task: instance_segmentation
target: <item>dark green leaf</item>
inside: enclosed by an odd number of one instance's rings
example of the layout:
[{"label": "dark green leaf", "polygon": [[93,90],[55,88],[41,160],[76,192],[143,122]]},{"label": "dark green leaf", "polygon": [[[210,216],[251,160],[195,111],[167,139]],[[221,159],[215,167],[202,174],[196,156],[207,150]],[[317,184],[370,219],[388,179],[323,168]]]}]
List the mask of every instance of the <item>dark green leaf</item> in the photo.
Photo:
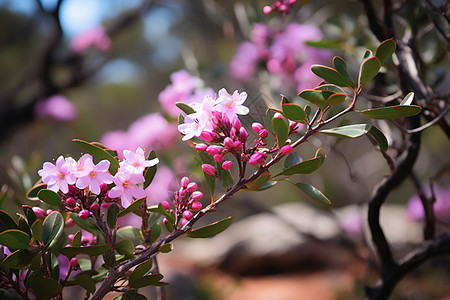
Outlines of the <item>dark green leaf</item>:
[{"label": "dark green leaf", "polygon": [[43,189],[38,192],[38,198],[42,201],[46,203],[54,206],[58,206],[62,205],[62,201],[61,196],[52,190],[47,189]]},{"label": "dark green leaf", "polygon": [[2,210],[0,210],[0,230],[3,231],[9,229],[19,229],[18,225],[14,220],[9,214]]},{"label": "dark green leaf", "polygon": [[110,250],[109,250],[102,254],[102,256],[104,261],[107,268],[110,268],[115,265],[116,261],[116,258],[114,252]]},{"label": "dark green leaf", "polygon": [[368,58],[373,57],[373,52],[371,50],[367,49],[363,55],[363,59],[367,59]]},{"label": "dark green leaf", "polygon": [[100,143],[96,142],[92,142],[89,144],[91,144],[100,148],[104,150],[109,153],[109,154],[117,159],[118,159],[118,155],[117,151],[109,148]]},{"label": "dark green leaf", "polygon": [[306,114],[302,107],[296,104],[282,104],[283,114],[286,118],[295,122],[305,122],[306,116]]},{"label": "dark green leaf", "polygon": [[342,42],[338,40],[307,40],[309,41],[305,41],[305,44],[312,47],[328,49],[332,49],[336,50],[338,49],[342,49]]},{"label": "dark green leaf", "polygon": [[272,119],[272,123],[274,130],[275,134],[277,138],[278,147],[280,148],[284,146],[289,135],[289,126],[287,122],[282,118],[274,118]]},{"label": "dark green leaf", "polygon": [[412,102],[414,98],[414,92],[411,92],[407,94],[401,102],[400,105],[411,105]]},{"label": "dark green leaf", "polygon": [[314,90],[318,90],[329,91],[340,94],[345,94],[345,93],[339,86],[332,84],[324,84],[319,86],[315,88],[314,89]]},{"label": "dark green leaf", "polygon": [[123,217],[129,213],[134,212],[138,215],[142,215],[141,214],[137,209],[142,206],[146,204],[146,197],[135,200],[128,207],[121,211],[117,214],[117,218]]},{"label": "dark green leaf", "polygon": [[177,101],[176,106],[183,111],[187,115],[194,113],[195,113],[195,110],[190,106],[182,102],[178,102]]},{"label": "dark green leaf", "polygon": [[398,105],[394,106],[370,109],[361,111],[360,112],[373,119],[394,119],[404,117],[408,117],[416,115],[420,113],[422,109],[420,106],[414,105]]},{"label": "dark green leaf", "polygon": [[43,221],[40,219],[38,219],[32,224],[31,229],[32,235],[35,240],[40,241],[42,242],[43,230]]},{"label": "dark green leaf", "polygon": [[230,170],[227,170],[223,169],[221,163],[216,163],[216,168],[219,178],[221,185],[226,189],[230,188],[233,186],[234,182],[234,180],[231,174]]},{"label": "dark green leaf", "polygon": [[155,242],[159,237],[161,233],[161,225],[160,227],[159,223],[154,223],[151,227],[151,243]]},{"label": "dark green leaf", "polygon": [[312,72],[323,79],[329,83],[337,85],[343,87],[350,87],[350,88],[354,87],[354,84],[348,79],[343,75],[336,70],[332,68],[320,65],[312,65],[311,68]]},{"label": "dark green leaf", "polygon": [[275,178],[279,176],[288,176],[296,174],[308,174],[313,172],[319,168],[321,164],[321,157],[317,157],[315,158],[303,161],[297,164],[290,167],[276,175]]},{"label": "dark green leaf", "polygon": [[30,283],[33,290],[38,296],[38,299],[42,299],[44,300],[52,298],[58,295],[62,291],[62,287],[56,280],[49,278],[45,278],[40,276],[36,276],[32,278]]},{"label": "dark green leaf", "polygon": [[258,189],[256,190],[259,191],[263,191],[275,186],[277,183],[277,181],[274,181],[268,180]]},{"label": "dark green leaf", "polygon": [[96,289],[95,283],[91,276],[84,272],[78,274],[73,278],[76,283],[81,286],[85,289],[91,293],[94,293]]},{"label": "dark green leaf", "polygon": [[326,205],[331,206],[331,202],[322,192],[311,185],[299,182],[300,183],[293,184],[313,199],[321,203]]},{"label": "dark green leaf", "polygon": [[[154,165],[154,166],[147,168],[146,169],[144,173],[145,182],[144,183],[144,188],[147,188],[151,183],[156,173],[157,169],[157,165]],[[147,160],[151,160],[156,158],[156,154],[154,150],[152,150],[149,155],[148,154]]]},{"label": "dark green leaf", "polygon": [[377,127],[373,126],[372,126],[368,133],[371,135],[378,144],[382,150],[387,151],[388,149],[388,142],[385,136],[384,135]]},{"label": "dark green leaf", "polygon": [[173,249],[173,245],[172,243],[168,243],[163,245],[158,249],[159,252],[164,253],[168,253],[172,251]]},{"label": "dark green leaf", "polygon": [[57,245],[58,238],[63,235],[64,225],[64,220],[60,212],[55,211],[48,215],[45,219],[43,225],[43,230],[42,239],[47,250],[50,250]]},{"label": "dark green leaf", "polygon": [[252,191],[256,191],[260,189],[270,178],[270,172],[266,170],[260,176],[254,180],[247,183],[246,186],[246,190]]},{"label": "dark green leaf", "polygon": [[388,59],[392,56],[396,49],[396,44],[395,42],[392,38],[384,41],[377,47],[375,56],[380,60],[381,64],[382,64]]},{"label": "dark green leaf", "polygon": [[362,87],[366,86],[368,82],[376,76],[381,67],[381,63],[377,57],[370,57],[370,58],[363,62],[361,66],[359,77],[359,86]]},{"label": "dark green leaf", "polygon": [[117,236],[121,237],[122,238],[127,238],[131,240],[136,244],[141,244],[143,241],[144,240],[141,232],[139,229],[132,226],[124,226],[126,227],[122,227],[117,230]]},{"label": "dark green leaf", "polygon": [[231,224],[233,220],[233,217],[229,217],[222,220],[203,227],[198,229],[189,231],[187,235],[192,238],[208,238],[216,235],[222,232],[228,228]]},{"label": "dark green leaf", "polygon": [[10,229],[0,233],[0,244],[6,246],[10,249],[27,249],[29,245],[30,240],[30,236],[26,233],[20,230],[16,229]]},{"label": "dark green leaf", "polygon": [[79,216],[75,213],[71,213],[71,217],[80,228],[85,230],[93,234],[93,235],[97,235],[98,228],[96,224],[91,220],[91,218],[85,220],[78,217]]},{"label": "dark green leaf", "polygon": [[127,291],[126,293],[119,295],[113,298],[113,300],[147,300],[147,298],[141,294],[139,294],[136,292],[132,290],[131,291]]},{"label": "dark green leaf", "polygon": [[36,221],[37,217],[36,215],[30,206],[26,205],[22,205],[22,208],[24,212],[25,216],[27,219],[29,225],[33,224]]},{"label": "dark green leaf", "polygon": [[301,97],[316,105],[318,107],[323,111],[325,110],[327,106],[326,99],[324,95],[323,91],[315,90],[304,90],[298,95]]},{"label": "dark green leaf", "polygon": [[107,222],[108,226],[112,229],[115,228],[117,219],[118,219],[118,216],[117,216],[120,210],[117,204],[114,203],[108,207],[107,214]]},{"label": "dark green leaf", "polygon": [[148,260],[138,265],[132,272],[129,277],[129,281],[132,282],[144,276],[144,275],[150,271],[153,262],[152,259],[148,259]]},{"label": "dark green leaf", "polygon": [[273,116],[274,116],[277,111],[272,108],[268,108],[266,112],[266,121],[267,129],[269,132],[273,132],[274,130],[272,123]]},{"label": "dark green leaf", "polygon": [[115,248],[118,253],[126,255],[133,255],[134,253],[134,247],[133,242],[129,239],[122,239],[117,243]]},{"label": "dark green leaf", "polygon": [[27,192],[26,197],[30,200],[38,200],[38,195],[39,191],[43,189],[47,189],[47,185],[45,183],[41,183],[34,186]]},{"label": "dark green leaf", "polygon": [[284,168],[286,169],[301,162],[302,160],[302,159],[298,154],[296,151],[292,151],[292,152],[288,154],[285,158],[284,163]]},{"label": "dark green leaf", "polygon": [[82,247],[66,247],[62,248],[59,252],[63,255],[68,257],[69,259],[79,254],[85,254],[91,256],[97,256],[102,254],[109,250],[111,248],[111,244],[103,244],[101,245],[97,245]]},{"label": "dark green leaf", "polygon": [[324,149],[323,148],[319,148],[316,152],[315,156],[316,158],[319,157],[321,158],[320,163],[319,167],[320,166],[322,166],[325,161],[326,157],[326,153]]},{"label": "dark green leaf", "polygon": [[333,59],[333,64],[335,69],[346,78],[347,78],[350,83],[353,84],[349,87],[354,88],[355,86],[355,85],[352,78],[348,73],[346,64],[344,60],[338,56],[335,56]]},{"label": "dark green leaf", "polygon": [[82,233],[80,229],[79,231],[77,231],[73,238],[71,246],[74,247],[80,247],[81,245]]},{"label": "dark green leaf", "polygon": [[117,171],[119,167],[119,163],[118,159],[97,145],[82,140],[76,139],[71,140],[94,157],[95,157],[100,160],[106,159],[110,162],[110,166],[109,169],[110,173],[114,175]]},{"label": "dark green leaf", "polygon": [[158,206],[158,211],[161,215],[165,216],[168,221],[172,224],[176,223],[175,222],[175,215],[169,211],[165,210],[161,203],[159,203]]},{"label": "dark green leaf", "polygon": [[31,236],[30,225],[29,227],[28,223],[23,215],[19,214],[18,223],[19,229],[24,232],[28,235]]},{"label": "dark green leaf", "polygon": [[340,94],[336,93],[332,95],[327,99],[327,106],[332,105],[336,105],[341,103],[344,102],[347,95],[345,94]]},{"label": "dark green leaf", "polygon": [[137,279],[131,282],[129,282],[129,287],[132,288],[140,288],[145,287],[151,285],[153,285],[158,282],[163,278],[163,275],[159,274],[150,274],[152,275],[147,275],[143,277]]},{"label": "dark green leaf", "polygon": [[335,137],[342,138],[356,138],[361,136],[365,134],[370,130],[371,126],[370,124],[352,124],[354,125],[349,125],[328,129],[326,129],[319,131],[320,133]]},{"label": "dark green leaf", "polygon": [[23,269],[28,267],[31,263],[34,258],[40,254],[40,252],[36,250],[34,251],[29,251],[22,249],[20,249],[15,251],[9,255],[2,261],[1,266],[5,268]]}]

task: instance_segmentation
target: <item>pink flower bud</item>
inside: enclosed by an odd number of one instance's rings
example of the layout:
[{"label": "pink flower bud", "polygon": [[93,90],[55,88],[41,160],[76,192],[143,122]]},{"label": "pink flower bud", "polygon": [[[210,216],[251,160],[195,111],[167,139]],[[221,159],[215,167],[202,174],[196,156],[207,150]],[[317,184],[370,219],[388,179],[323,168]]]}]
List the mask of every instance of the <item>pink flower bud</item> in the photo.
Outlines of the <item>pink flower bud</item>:
[{"label": "pink flower bud", "polygon": [[189,178],[185,176],[185,178],[184,176],[181,180],[181,185],[183,188],[187,188],[187,187],[190,182]]},{"label": "pink flower bud", "polygon": [[202,205],[201,203],[197,201],[193,201],[191,205],[191,209],[195,212],[200,211],[202,209]]},{"label": "pink flower bud", "polygon": [[214,139],[214,137],[212,133],[207,131],[202,131],[202,134],[201,132],[200,136],[204,141],[209,142],[213,141]]},{"label": "pink flower bud", "polygon": [[293,151],[293,147],[290,145],[286,145],[284,146],[279,150],[285,155],[286,155],[292,152]]},{"label": "pink flower bud", "polygon": [[258,153],[255,153],[250,157],[249,162],[250,165],[263,164],[265,164],[266,155],[260,152],[256,152]]},{"label": "pink flower bud", "polygon": [[187,220],[183,218],[181,221],[181,225],[184,226],[188,223],[188,220]]},{"label": "pink flower bud", "polygon": [[108,184],[107,184],[103,182],[102,181],[99,186],[101,190],[101,193],[104,193],[108,191]]},{"label": "pink flower bud", "polygon": [[72,197],[68,197],[70,198],[67,198],[66,202],[67,206],[72,207],[74,207],[76,204],[76,200]]},{"label": "pink flower bud", "polygon": [[44,218],[46,215],[45,211],[41,208],[39,207],[33,207],[32,209],[34,213],[35,213],[38,218]]},{"label": "pink flower bud", "polygon": [[84,220],[88,218],[90,216],[90,212],[88,210],[84,209],[82,210],[78,213],[78,217]]},{"label": "pink flower bud", "polygon": [[93,212],[97,212],[98,211],[100,206],[99,205],[99,204],[95,202],[96,203],[94,203],[90,206],[89,210]]},{"label": "pink flower bud", "polygon": [[215,175],[216,171],[216,168],[213,166],[209,164],[202,164],[202,169],[206,174],[211,175]]},{"label": "pink flower bud", "polygon": [[271,13],[272,9],[270,6],[264,6],[263,11],[266,15],[267,14]]},{"label": "pink flower bud", "polygon": [[188,186],[187,187],[188,192],[192,193],[196,191],[198,186],[197,187],[197,183],[193,182],[190,182]]},{"label": "pink flower bud", "polygon": [[233,144],[234,149],[237,149],[235,150],[240,151],[242,148],[242,143],[239,141],[235,141]]},{"label": "pink flower bud", "polygon": [[277,112],[277,113],[274,114],[273,119],[277,118],[281,118],[282,120],[283,116],[282,114]]},{"label": "pink flower bud", "polygon": [[114,203],[112,202],[103,202],[101,205],[102,208],[107,209]]},{"label": "pink flower bud", "polygon": [[168,218],[163,218],[163,222],[164,224],[168,224],[170,222],[166,219]]},{"label": "pink flower bud", "polygon": [[221,152],[223,149],[223,147],[222,146],[214,145],[210,145],[206,150],[206,152],[210,155],[215,155],[221,153]]},{"label": "pink flower bud", "polygon": [[199,191],[194,191],[196,192],[192,193],[192,199],[194,202],[199,200],[203,197],[203,193]]},{"label": "pink flower bud", "polygon": [[73,241],[74,235],[75,234],[69,234],[68,237],[69,240],[72,241]]},{"label": "pink flower bud", "polygon": [[234,117],[232,121],[232,127],[236,130],[240,130],[241,126],[241,124],[240,120],[236,117]]},{"label": "pink flower bud", "polygon": [[217,162],[222,162],[223,160],[223,155],[221,154],[218,154],[214,155],[214,160]]},{"label": "pink flower bud", "polygon": [[252,129],[257,133],[258,133],[263,129],[264,129],[263,125],[257,122],[254,122],[252,125]]},{"label": "pink flower bud", "polygon": [[73,257],[70,261],[70,267],[74,268],[79,266],[79,265],[78,261],[76,257]]},{"label": "pink flower bud", "polygon": [[170,205],[168,201],[165,200],[161,202],[162,205],[165,210],[169,210],[170,209]]},{"label": "pink flower bud", "polygon": [[246,141],[248,137],[248,134],[244,127],[241,127],[240,130],[240,140],[242,141]]},{"label": "pink flower bud", "polygon": [[207,147],[208,147],[207,145],[203,143],[200,143],[196,145],[195,148],[199,151],[206,151]]},{"label": "pink flower bud", "polygon": [[222,168],[226,170],[228,170],[232,168],[233,162],[229,160],[226,161],[222,163]]},{"label": "pink flower bud", "polygon": [[74,220],[72,218],[68,218],[65,223],[66,226],[68,227],[72,227],[76,224]]},{"label": "pink flower bud", "polygon": [[259,136],[262,138],[264,138],[268,136],[268,131],[265,129],[264,129],[259,132]]},{"label": "pink flower bud", "polygon": [[48,215],[52,213],[54,211],[50,209],[49,209],[47,210],[46,211],[47,216]]},{"label": "pink flower bud", "polygon": [[282,12],[286,11],[287,8],[285,4],[281,4],[278,9],[281,13]]},{"label": "pink flower bud", "polygon": [[231,150],[233,147],[233,141],[230,137],[226,137],[223,142],[223,145],[229,150]]},{"label": "pink flower bud", "polygon": [[186,220],[190,220],[191,219],[193,215],[192,212],[191,212],[187,210],[183,212],[183,216]]}]

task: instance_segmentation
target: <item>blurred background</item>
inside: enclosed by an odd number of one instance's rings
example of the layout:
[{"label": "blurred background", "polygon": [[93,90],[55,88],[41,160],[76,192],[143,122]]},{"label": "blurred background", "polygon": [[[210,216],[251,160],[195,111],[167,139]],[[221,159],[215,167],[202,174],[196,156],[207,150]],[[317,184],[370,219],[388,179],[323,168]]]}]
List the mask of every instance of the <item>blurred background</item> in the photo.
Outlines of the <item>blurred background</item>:
[{"label": "blurred background", "polygon": [[[82,151],[71,140],[99,141],[112,148],[147,147],[155,150],[162,163],[156,176],[154,203],[168,199],[182,176],[188,175],[193,180],[202,181],[198,158],[176,131],[176,114],[167,105],[194,93],[194,87],[246,91],[250,114],[242,119],[247,126],[256,121],[263,123],[267,105],[278,106],[281,93],[292,101],[304,104],[297,94],[300,89],[313,88],[320,82],[308,69],[314,63],[330,65],[333,56],[338,55],[344,58],[352,75],[356,76],[362,55],[367,48],[374,50],[379,43],[369,30],[362,4],[357,1],[298,1],[287,15],[263,14],[263,6],[274,4],[269,1],[250,1],[39,0],[0,0],[0,160],[1,208],[10,212],[17,211],[22,203],[28,204],[24,194],[38,179],[37,171],[44,161],[51,161],[61,155],[79,157]],[[376,281],[377,263],[366,230],[366,205],[374,186],[390,171],[386,161],[367,138],[344,140],[315,136],[297,151],[305,159],[312,158],[317,147],[325,148],[328,157],[322,168],[313,174],[297,178],[321,189],[333,203],[331,209],[315,203],[290,184],[282,183],[264,192],[243,192],[224,204],[220,211],[204,218],[203,222],[213,221],[229,215],[235,216],[235,222],[225,233],[212,239],[196,241],[182,239],[176,242],[174,253],[160,257],[160,269],[170,284],[167,288],[168,299],[362,299],[365,285]],[[437,93],[448,93],[449,75],[448,44],[431,25],[430,15],[425,15],[417,4],[398,2],[397,13],[405,17],[397,19],[400,35],[424,34],[417,40],[427,66],[427,81]],[[422,241],[421,211],[415,210],[415,187],[407,180],[390,197],[382,212],[382,224],[399,257]],[[432,181],[445,203],[450,202],[449,181],[449,141],[440,129],[433,127],[424,132],[419,159],[414,169],[416,178],[426,186]],[[391,299],[449,299],[449,260],[437,259],[426,264],[401,282]],[[389,95],[399,100],[399,88],[385,69],[378,80],[368,87],[359,106],[366,108],[381,102]],[[402,146],[402,135],[392,123],[376,124],[388,136],[393,157]],[[450,204],[443,207],[438,226],[441,231],[449,230]],[[293,50],[294,62],[277,64],[277,53],[286,53]],[[345,121],[368,121],[351,114]],[[437,8],[446,1],[431,1]],[[170,75],[185,69],[178,78]]]}]

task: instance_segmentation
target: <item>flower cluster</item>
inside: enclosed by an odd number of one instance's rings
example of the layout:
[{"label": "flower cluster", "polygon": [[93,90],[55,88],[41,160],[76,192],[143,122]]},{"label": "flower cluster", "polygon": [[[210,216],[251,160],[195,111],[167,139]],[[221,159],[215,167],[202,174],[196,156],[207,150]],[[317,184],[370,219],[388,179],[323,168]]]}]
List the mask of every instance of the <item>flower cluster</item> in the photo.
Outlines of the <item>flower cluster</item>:
[{"label": "flower cluster", "polygon": [[[124,159],[119,163],[120,167],[114,176],[109,172],[110,162],[107,160],[102,160],[98,164],[94,164],[91,154],[85,154],[77,161],[70,157],[65,158],[61,156],[57,159],[55,165],[49,162],[45,162],[42,169],[37,172],[49,189],[62,194],[62,203],[61,208],[66,211],[77,212],[80,219],[85,219],[89,217],[91,213],[98,213],[100,205],[107,206],[112,202],[120,202],[123,207],[126,207],[132,203],[134,199],[146,197],[146,191],[139,185],[145,181],[143,174],[145,168],[153,166],[158,163],[158,159],[146,160],[143,149],[139,148],[134,152],[125,149],[123,153]],[[111,189],[109,185],[114,183]]]},{"label": "flower cluster", "polygon": [[288,24],[283,30],[273,30],[263,24],[255,23],[250,34],[250,41],[244,41],[238,47],[235,55],[229,65],[229,73],[234,79],[242,82],[246,82],[252,78],[258,67],[261,63],[265,64],[266,68],[279,82],[274,84],[278,87],[286,89],[294,85],[298,92],[304,89],[313,87],[320,83],[320,79],[310,72],[311,65],[323,62],[329,59],[331,55],[330,51],[309,46],[304,42],[315,40],[320,40],[323,36],[321,31],[313,25],[292,23]]},{"label": "flower cluster", "polygon": [[275,1],[273,5],[269,6],[265,6],[262,11],[266,14],[268,14],[272,12],[277,12],[281,14],[286,13],[284,14],[288,14],[289,13],[291,9],[297,1],[298,0],[283,0],[279,1]]},{"label": "flower cluster", "polygon": [[107,51],[111,48],[112,44],[111,38],[108,35],[105,30],[101,25],[96,27],[92,28],[82,32],[72,38],[71,45],[72,49],[77,53],[81,53],[92,47],[96,48],[103,52]]}]

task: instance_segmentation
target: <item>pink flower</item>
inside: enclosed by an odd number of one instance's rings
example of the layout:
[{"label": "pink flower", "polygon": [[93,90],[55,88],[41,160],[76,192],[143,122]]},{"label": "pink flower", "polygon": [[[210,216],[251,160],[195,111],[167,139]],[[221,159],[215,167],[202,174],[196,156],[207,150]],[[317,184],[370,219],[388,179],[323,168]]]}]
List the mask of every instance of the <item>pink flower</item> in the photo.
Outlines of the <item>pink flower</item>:
[{"label": "pink flower", "polygon": [[247,97],[247,92],[238,93],[237,89],[233,94],[230,94],[223,88],[219,90],[218,95],[219,96],[215,103],[215,107],[217,110],[223,112],[231,121],[237,114],[241,115],[245,115],[249,113],[249,109],[243,105]]},{"label": "pink flower", "polygon": [[[450,188],[444,189],[440,187],[436,187],[434,190],[436,200],[433,205],[435,216],[439,219],[443,220],[447,219],[450,215]],[[422,203],[418,195],[412,197],[409,201],[407,205],[407,214],[410,219],[415,220],[420,220],[424,218],[424,211]],[[428,196],[430,193],[428,190]]]},{"label": "pink flower", "polygon": [[101,187],[102,183],[113,183],[113,176],[109,173],[108,169],[110,165],[110,161],[104,160],[100,161],[97,165],[94,164],[91,157],[84,156],[86,157],[82,162],[81,170],[75,172],[75,175],[78,179],[76,183],[76,187],[82,189],[89,187],[89,190],[93,193],[98,195],[101,191]]},{"label": "pink flower", "polygon": [[158,157],[151,160],[146,160],[145,153],[144,155],[144,150],[141,149],[143,148],[138,147],[136,151],[137,152],[133,152],[128,150],[124,150],[123,152],[124,160],[120,163],[120,167],[128,170],[132,172],[141,173],[145,170],[145,168],[155,166],[159,161]]},{"label": "pink flower", "polygon": [[32,207],[33,212],[35,213],[36,217],[40,218],[44,218],[46,215],[46,213],[42,208],[38,207]]},{"label": "pink flower", "polygon": [[209,164],[202,164],[202,169],[206,174],[211,175],[215,175],[216,170],[215,167]]},{"label": "pink flower", "polygon": [[252,77],[256,70],[260,56],[258,47],[250,42],[242,42],[238,47],[235,55],[230,63],[228,68],[228,72],[234,80],[246,82]]},{"label": "pink flower", "polygon": [[145,181],[145,179],[142,173],[134,173],[120,168],[116,174],[113,179],[115,186],[108,193],[108,197],[113,198],[121,198],[121,203],[124,208],[128,207],[134,200],[134,199],[138,199],[146,196],[145,190],[140,187],[136,185]]},{"label": "pink flower", "polygon": [[176,178],[172,170],[165,166],[158,166],[156,175],[151,183],[145,190],[147,198],[148,205],[155,205],[161,202],[161,201],[165,201],[169,200],[171,193],[177,185]]},{"label": "pink flower", "polygon": [[71,101],[70,101],[65,97],[61,95],[55,95],[48,98],[38,102],[35,107],[35,113],[38,118],[52,118],[60,121],[69,122],[75,120],[78,116],[78,112],[76,108]]},{"label": "pink flower", "polygon": [[76,179],[72,172],[76,165],[76,161],[72,158],[65,158],[61,155],[57,160],[55,165],[49,162],[45,162],[43,165],[43,169],[39,170],[38,173],[42,178],[43,182],[47,184],[48,189],[50,189],[56,192],[60,190],[64,193],[68,193],[68,185],[71,185],[75,183]]},{"label": "pink flower", "polygon": [[91,47],[94,47],[102,51],[106,51],[110,49],[112,45],[112,42],[110,38],[107,34],[105,30],[102,26],[99,26],[85,31],[80,33],[73,38],[71,42],[71,46],[74,51],[78,53],[81,53]]}]

